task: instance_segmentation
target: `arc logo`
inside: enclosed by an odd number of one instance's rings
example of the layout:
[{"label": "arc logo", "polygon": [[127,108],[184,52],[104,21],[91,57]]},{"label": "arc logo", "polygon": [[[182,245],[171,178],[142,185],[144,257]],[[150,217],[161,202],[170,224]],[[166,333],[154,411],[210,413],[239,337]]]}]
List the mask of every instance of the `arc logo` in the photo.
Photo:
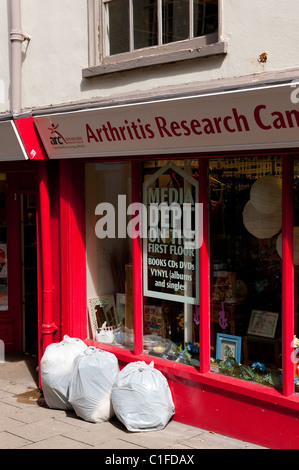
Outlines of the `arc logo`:
[{"label": "arc logo", "polygon": [[59,124],[55,125],[56,124],[52,123],[50,128],[47,129],[51,131],[50,134],[50,143],[53,145],[60,145],[67,144],[66,140],[65,139],[60,132],[57,131]]}]

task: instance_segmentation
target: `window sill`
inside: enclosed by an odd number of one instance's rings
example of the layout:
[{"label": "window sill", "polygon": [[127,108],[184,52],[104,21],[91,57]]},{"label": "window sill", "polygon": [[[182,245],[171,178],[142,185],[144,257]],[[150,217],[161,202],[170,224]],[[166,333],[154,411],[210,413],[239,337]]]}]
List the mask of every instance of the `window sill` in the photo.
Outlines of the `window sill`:
[{"label": "window sill", "polygon": [[170,361],[160,358],[143,354],[136,356],[132,351],[101,343],[87,339],[85,342],[87,346],[91,346],[102,349],[115,354],[119,360],[125,364],[136,361],[144,361],[147,363],[154,361],[155,365],[162,373],[177,377],[189,381],[199,383],[203,385],[224,390],[235,395],[243,396],[268,403],[276,406],[278,405],[294,411],[299,411],[299,394],[294,393],[292,396],[283,396],[280,390],[253,382],[239,379],[210,371],[205,374],[200,373],[198,368],[188,365]]},{"label": "window sill", "polygon": [[89,67],[82,70],[82,78],[88,78],[98,76],[106,75],[114,73],[132,70],[145,67],[167,64],[183,61],[209,57],[212,56],[223,55],[227,53],[227,46],[226,42],[218,42],[213,44],[209,44],[194,48],[184,49],[168,53],[155,55],[146,56],[130,60],[122,61]]}]

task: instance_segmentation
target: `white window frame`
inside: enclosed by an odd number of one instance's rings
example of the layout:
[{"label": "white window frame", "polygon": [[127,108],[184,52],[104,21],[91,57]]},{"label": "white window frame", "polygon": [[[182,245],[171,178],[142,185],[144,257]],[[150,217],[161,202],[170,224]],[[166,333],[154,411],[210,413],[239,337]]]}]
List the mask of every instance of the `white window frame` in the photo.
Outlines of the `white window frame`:
[{"label": "white window frame", "polygon": [[89,66],[83,70],[82,74],[84,78],[139,68],[153,65],[157,65],[176,62],[217,55],[222,55],[226,53],[226,44],[222,39],[222,8],[223,0],[218,0],[218,32],[207,35],[181,41],[166,44],[162,44],[161,32],[159,36],[159,45],[141,49],[134,50],[121,54],[117,54],[109,56],[104,56],[104,36],[103,12],[105,0],[88,0],[89,47]]}]

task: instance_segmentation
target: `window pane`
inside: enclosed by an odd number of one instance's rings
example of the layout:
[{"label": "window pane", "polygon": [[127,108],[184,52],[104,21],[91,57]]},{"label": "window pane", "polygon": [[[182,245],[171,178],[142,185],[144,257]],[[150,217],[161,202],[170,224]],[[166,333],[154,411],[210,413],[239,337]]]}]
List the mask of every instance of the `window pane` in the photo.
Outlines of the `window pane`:
[{"label": "window pane", "polygon": [[147,210],[147,237],[143,242],[144,289],[143,306],[144,310],[143,327],[143,342],[144,352],[148,354],[162,357],[166,359],[197,366],[199,365],[199,339],[198,250],[195,244],[186,242],[194,237],[194,215],[197,210],[198,194],[198,183],[193,173],[193,167],[189,160],[170,162],[152,162],[144,163],[143,172],[143,202]]},{"label": "window pane", "polygon": [[[116,164],[110,163],[104,164],[86,164],[86,253],[88,324],[89,338],[97,341],[131,349],[133,345],[132,279],[131,238],[126,237],[126,214],[121,221],[122,212],[119,217],[120,204],[124,206],[131,204],[131,167],[130,163]],[[117,238],[121,230],[123,238]]]},{"label": "window pane", "polygon": [[193,24],[194,30],[194,37],[196,37],[212,33],[217,31],[218,27],[218,0],[194,0],[194,20]]},{"label": "window pane", "polygon": [[130,50],[129,17],[129,0],[114,0],[105,4],[105,14],[106,36],[106,55],[112,55],[127,52]]},{"label": "window pane", "polygon": [[282,265],[279,247],[279,238],[282,223],[281,218],[281,158],[274,156],[254,158],[224,158],[210,160],[210,208],[211,292],[210,314],[211,318],[211,368],[218,372],[276,387],[281,385],[281,291]]},{"label": "window pane", "polygon": [[162,0],[162,40],[163,44],[169,43],[171,42],[184,40],[189,38],[189,0]]},{"label": "window pane", "polygon": [[134,32],[134,49],[138,49],[146,47],[154,46],[158,44],[157,33],[157,0],[134,0],[133,4]]}]

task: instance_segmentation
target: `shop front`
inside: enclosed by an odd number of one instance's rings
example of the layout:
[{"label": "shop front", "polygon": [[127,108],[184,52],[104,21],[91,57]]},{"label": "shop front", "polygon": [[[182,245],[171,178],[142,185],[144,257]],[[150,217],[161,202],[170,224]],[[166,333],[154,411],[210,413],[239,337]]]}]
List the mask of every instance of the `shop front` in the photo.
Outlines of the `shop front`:
[{"label": "shop front", "polygon": [[24,351],[31,354],[37,354],[38,334],[37,267],[36,212],[37,199],[36,194],[36,162],[30,160],[20,135],[17,124],[8,116],[0,121],[0,259],[0,337],[5,353],[16,351]]},{"label": "shop front", "polygon": [[[60,307],[54,311],[51,301],[46,324],[54,326],[47,337],[49,341],[59,341],[63,334],[80,337],[89,344],[113,352],[122,365],[137,360],[152,361],[166,376],[173,395],[176,420],[270,447],[298,448],[299,439],[298,423],[299,413],[299,372],[297,366],[298,304],[298,242],[299,112],[291,83],[277,83],[243,89],[159,98],[155,100],[36,113],[33,120],[48,157],[50,209],[48,218],[57,221],[53,231],[41,230],[40,243],[44,232],[50,236],[47,243],[53,249],[51,270],[57,285],[52,300]],[[48,278],[49,268],[41,261],[42,279]]]}]

